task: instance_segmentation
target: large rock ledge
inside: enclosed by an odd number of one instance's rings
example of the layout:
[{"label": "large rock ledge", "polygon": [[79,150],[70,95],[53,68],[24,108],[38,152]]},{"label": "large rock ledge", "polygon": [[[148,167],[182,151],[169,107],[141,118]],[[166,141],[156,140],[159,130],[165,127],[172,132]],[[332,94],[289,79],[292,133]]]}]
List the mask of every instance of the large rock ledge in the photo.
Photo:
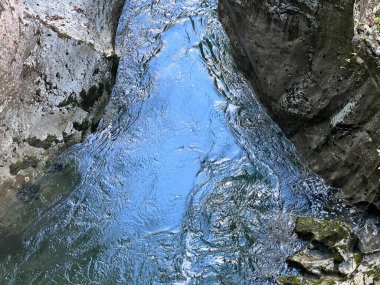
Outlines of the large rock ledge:
[{"label": "large rock ledge", "polygon": [[110,95],[114,81],[118,61],[114,51],[114,35],[124,0],[101,0],[57,1],[9,0],[0,2],[0,77],[0,219],[8,210],[8,206],[17,199],[16,194],[26,185],[31,184],[40,175],[51,159],[68,146],[78,142],[97,124],[104,105]]},{"label": "large rock ledge", "polygon": [[380,14],[380,4],[374,0],[362,0],[354,3],[354,0],[286,0],[282,1],[268,0],[221,0],[219,4],[220,17],[236,48],[238,61],[251,80],[258,96],[276,121],[295,144],[312,169],[334,186],[343,188],[344,196],[354,203],[370,204],[380,208],[378,158],[376,149],[380,148],[380,79],[380,59],[379,36],[380,25],[376,19]]}]

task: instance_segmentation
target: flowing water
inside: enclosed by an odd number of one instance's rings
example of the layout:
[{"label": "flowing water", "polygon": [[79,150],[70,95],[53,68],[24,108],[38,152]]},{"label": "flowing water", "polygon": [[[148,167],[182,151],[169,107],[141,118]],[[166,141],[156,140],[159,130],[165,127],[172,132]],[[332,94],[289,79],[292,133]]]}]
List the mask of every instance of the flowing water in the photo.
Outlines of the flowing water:
[{"label": "flowing water", "polygon": [[81,144],[64,153],[40,182],[40,201],[52,200],[49,209],[38,209],[38,218],[25,229],[20,239],[22,248],[15,246],[1,255],[0,272],[4,284],[272,284],[277,276],[289,272],[284,259],[302,245],[292,233],[294,216],[318,213],[326,201],[327,185],[307,169],[292,145],[273,122],[255,97],[253,90],[235,66],[229,41],[218,19],[215,1],[187,0],[132,0],[126,2],[117,33],[117,50],[121,57],[116,85],[104,118],[98,131]]}]

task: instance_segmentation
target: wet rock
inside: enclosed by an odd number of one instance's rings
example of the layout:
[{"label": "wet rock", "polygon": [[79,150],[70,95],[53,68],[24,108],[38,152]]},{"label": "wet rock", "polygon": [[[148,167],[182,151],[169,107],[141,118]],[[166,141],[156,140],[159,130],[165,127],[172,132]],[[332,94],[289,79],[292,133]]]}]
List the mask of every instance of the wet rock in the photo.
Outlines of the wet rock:
[{"label": "wet rock", "polygon": [[301,268],[303,270],[316,275],[320,275],[325,272],[328,273],[335,273],[336,271],[335,262],[334,258],[330,255],[317,250],[312,250],[309,249],[299,252],[292,256],[287,259],[289,263]]},{"label": "wet rock", "polygon": [[334,261],[341,262],[349,259],[351,253],[356,239],[352,231],[352,228],[345,222],[337,220],[324,220],[308,217],[300,217],[296,219],[295,231],[299,236],[307,238],[310,242],[310,245],[314,247],[322,247],[327,249],[332,255]]},{"label": "wet rock", "polygon": [[342,280],[335,283],[338,285],[371,285],[380,284],[380,260],[378,255],[368,255],[364,257],[362,263],[354,273],[350,277],[345,280]]},{"label": "wet rock", "polygon": [[32,185],[28,185],[23,187],[20,192],[17,193],[17,198],[23,202],[26,203],[30,202],[34,200],[38,199],[39,187],[39,185],[33,184]]},{"label": "wet rock", "polygon": [[324,220],[308,217],[300,217],[296,220],[295,231],[299,236],[304,238],[309,241],[308,247],[292,256],[288,258],[289,263],[296,265],[305,271],[315,275],[329,274],[341,276],[347,276],[354,272],[361,262],[354,252],[354,245],[356,241],[356,237],[353,233],[351,227],[345,222],[333,219],[329,220]]},{"label": "wet rock", "polygon": [[321,279],[309,278],[301,276],[282,276],[284,277],[280,277],[277,279],[277,283],[283,285],[332,285],[336,284],[334,279],[327,278]]},{"label": "wet rock", "polygon": [[366,254],[368,254],[375,253],[380,251],[380,235],[378,234],[368,234],[359,239],[358,246],[358,247],[360,251]]},{"label": "wet rock", "polygon": [[379,12],[379,2],[374,0],[344,0],[340,1],[320,0],[313,1],[223,0],[219,2],[220,18],[235,47],[237,61],[252,82],[258,96],[273,118],[295,144],[312,169],[326,179],[332,186],[342,188],[342,195],[353,203],[366,205],[370,204],[380,209],[379,177],[377,149],[380,145],[380,132],[378,127],[380,122],[380,75],[378,50],[379,26],[374,21]]}]

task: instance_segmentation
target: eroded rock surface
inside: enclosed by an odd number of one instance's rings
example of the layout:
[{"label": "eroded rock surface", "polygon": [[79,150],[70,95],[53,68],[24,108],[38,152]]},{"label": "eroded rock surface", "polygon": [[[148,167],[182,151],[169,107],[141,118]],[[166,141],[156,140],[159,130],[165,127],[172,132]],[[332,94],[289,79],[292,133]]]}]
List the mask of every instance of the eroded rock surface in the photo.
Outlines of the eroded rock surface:
[{"label": "eroded rock surface", "polygon": [[97,123],[101,115],[103,106],[111,92],[117,66],[117,57],[114,50],[113,41],[115,31],[123,4],[122,0],[105,1],[101,0],[57,1],[7,0],[0,3],[0,77],[0,219],[17,199],[16,194],[25,187],[29,187],[47,166],[49,161],[65,148],[80,141]]},{"label": "eroded rock surface", "polygon": [[378,253],[374,254],[368,254],[361,252],[356,245],[357,239],[350,225],[345,222],[335,219],[323,220],[315,218],[303,217],[299,217],[296,222],[295,231],[300,237],[306,239],[308,243],[307,247],[301,251],[288,258],[289,263],[301,269],[305,276],[284,276],[277,279],[278,284],[291,285],[304,284],[317,285],[372,285],[380,283],[380,261]]},{"label": "eroded rock surface", "polygon": [[324,177],[333,186],[343,188],[344,196],[354,203],[374,206],[380,208],[378,159],[377,150],[380,146],[380,94],[379,41],[379,25],[375,20],[379,12],[379,1],[364,0],[357,1],[354,14],[354,0],[313,0],[299,1],[287,0],[283,1],[267,0],[221,0],[219,6],[221,19],[236,48],[238,61],[253,83],[259,97],[275,120],[295,144],[313,170]]}]

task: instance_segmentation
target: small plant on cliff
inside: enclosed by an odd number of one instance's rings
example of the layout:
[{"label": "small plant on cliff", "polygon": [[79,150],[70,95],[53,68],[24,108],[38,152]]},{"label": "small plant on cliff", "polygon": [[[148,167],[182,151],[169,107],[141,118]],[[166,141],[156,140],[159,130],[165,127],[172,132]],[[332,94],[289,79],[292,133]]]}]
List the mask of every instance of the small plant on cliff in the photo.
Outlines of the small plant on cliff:
[{"label": "small plant on cliff", "polygon": [[[377,152],[378,150],[378,154],[380,157],[380,150],[378,148]],[[380,167],[377,168],[380,170]]]},{"label": "small plant on cliff", "polygon": [[10,173],[13,175],[17,175],[17,173],[21,170],[23,170],[29,167],[36,168],[38,163],[38,159],[36,157],[32,156],[27,156],[22,159],[10,165]]}]

